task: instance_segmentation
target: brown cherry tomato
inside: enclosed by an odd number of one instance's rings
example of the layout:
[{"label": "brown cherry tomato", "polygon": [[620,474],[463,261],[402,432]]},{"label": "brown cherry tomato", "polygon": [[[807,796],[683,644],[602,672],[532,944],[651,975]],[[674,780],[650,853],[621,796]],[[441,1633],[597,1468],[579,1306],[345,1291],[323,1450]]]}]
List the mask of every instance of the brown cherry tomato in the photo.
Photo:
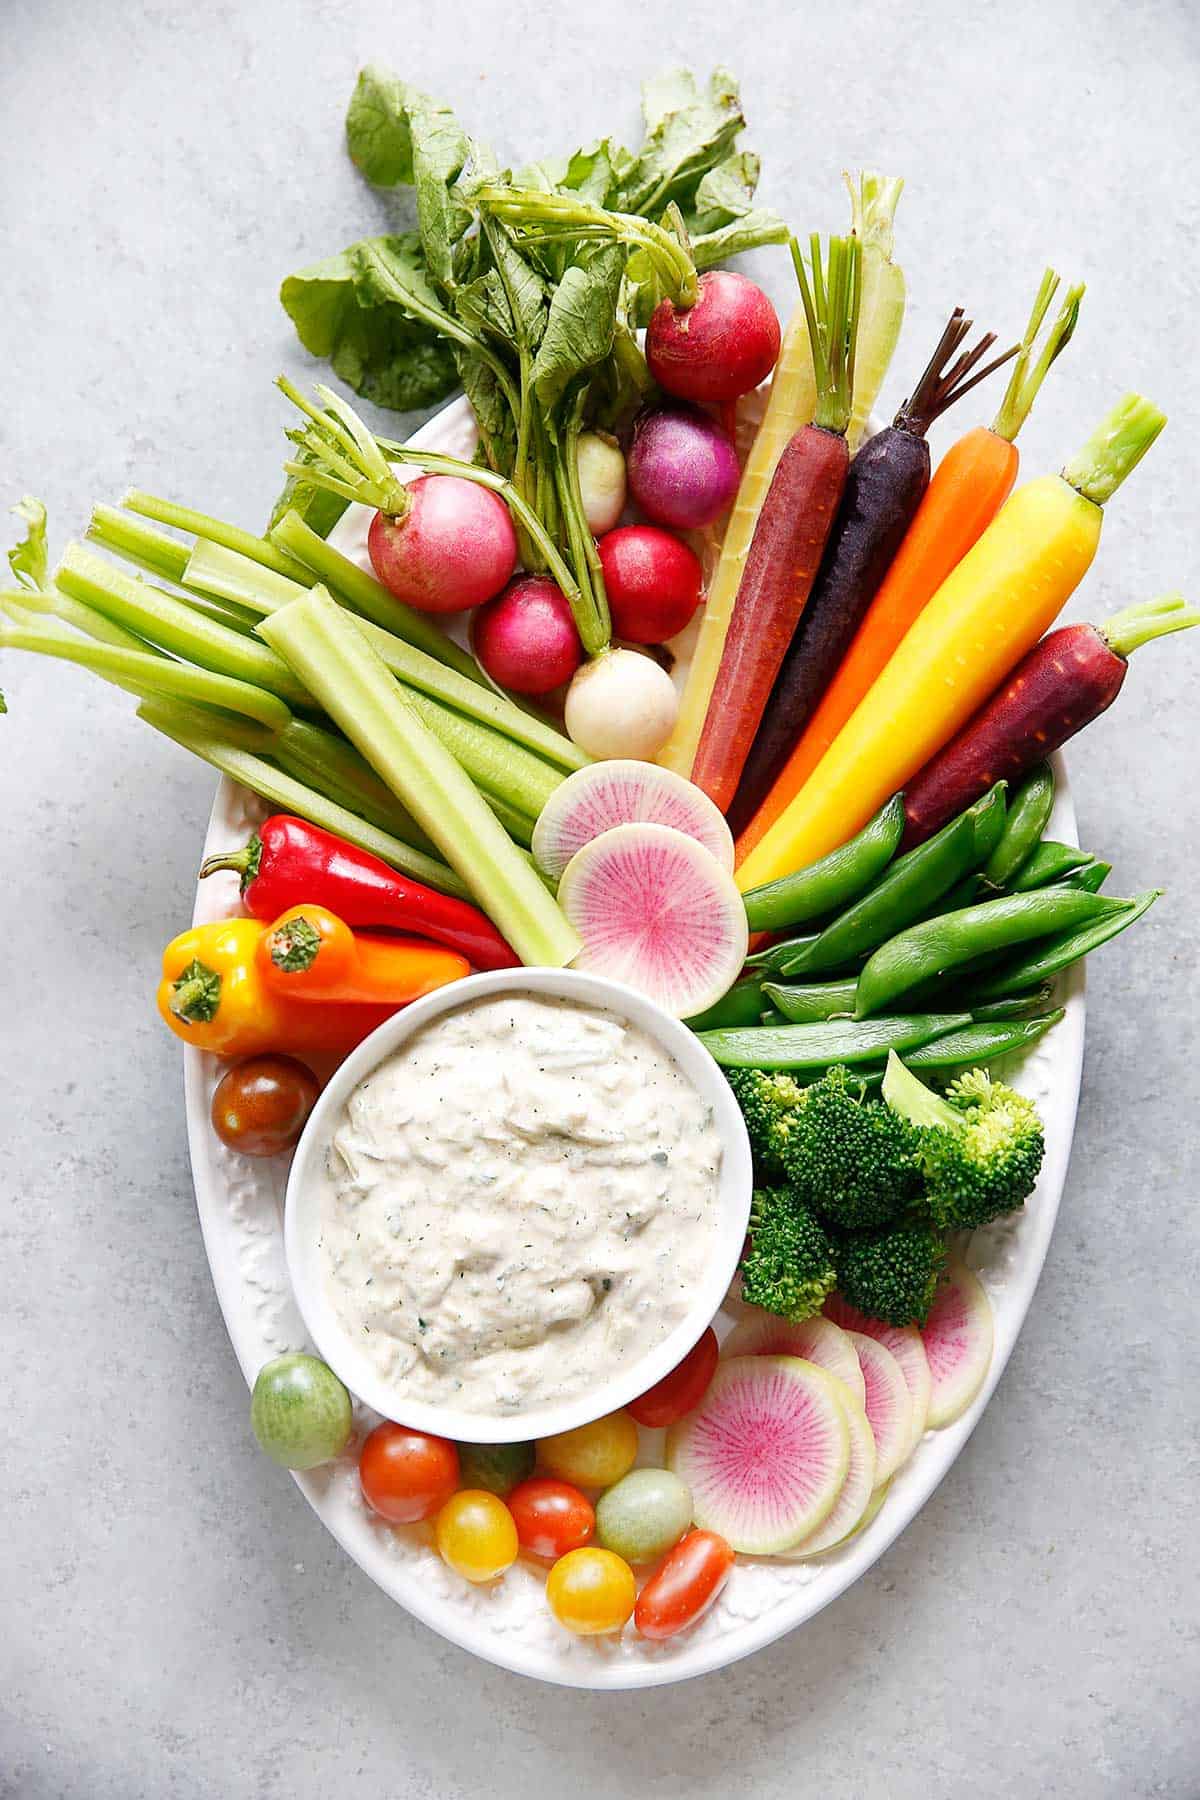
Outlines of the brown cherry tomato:
[{"label": "brown cherry tomato", "polygon": [[520,1547],[528,1553],[547,1560],[554,1560],[591,1542],[595,1530],[595,1512],[591,1502],[579,1489],[564,1481],[547,1477],[532,1477],[516,1486],[507,1497],[507,1504],[515,1522]]},{"label": "brown cherry tomato", "polygon": [[211,1117],[214,1130],[227,1148],[248,1156],[270,1157],[294,1147],[321,1090],[316,1078],[304,1064],[286,1055],[262,1055],[238,1063],[221,1078],[212,1097]]},{"label": "brown cherry tomato", "polygon": [[719,1357],[719,1344],[714,1330],[710,1326],[681,1363],[653,1387],[627,1406],[627,1410],[639,1424],[648,1428],[666,1428],[697,1406],[711,1382]]},{"label": "brown cherry tomato", "polygon": [[723,1587],[734,1562],[734,1552],[726,1540],[715,1533],[694,1528],[669,1553],[641,1591],[634,1613],[635,1626],[641,1635],[654,1640],[669,1638],[694,1623],[713,1604]]},{"label": "brown cherry tomato", "polygon": [[359,1462],[360,1483],[364,1497],[375,1512],[391,1524],[410,1524],[436,1514],[456,1491],[459,1478],[459,1463],[456,1445],[448,1440],[385,1420],[373,1430],[363,1444]]}]

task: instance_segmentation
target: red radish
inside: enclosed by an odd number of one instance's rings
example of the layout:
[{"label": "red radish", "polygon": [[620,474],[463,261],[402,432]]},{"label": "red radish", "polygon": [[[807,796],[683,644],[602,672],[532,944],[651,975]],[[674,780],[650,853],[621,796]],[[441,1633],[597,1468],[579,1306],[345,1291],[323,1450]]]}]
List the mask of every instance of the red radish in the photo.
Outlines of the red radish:
[{"label": "red radish", "polygon": [[646,334],[645,353],[653,377],[668,393],[693,402],[718,403],[734,399],[756,387],[772,370],[779,355],[781,334],[778,317],[767,295],[745,276],[728,270],[714,270],[699,275],[697,301],[685,311],[667,297],[653,313]]},{"label": "red radish", "polygon": [[377,512],[368,532],[368,550],[378,579],[398,598],[418,610],[438,614],[460,612],[489,601],[510,579],[517,563],[517,537],[507,508],[492,490],[460,476],[430,475],[417,478],[404,490],[405,506],[401,513]]},{"label": "red radish", "polygon": [[557,584],[545,577],[528,576],[517,579],[480,609],[473,622],[472,641],[477,658],[489,676],[501,687],[523,695],[542,696],[569,680],[582,661],[582,649],[569,604]]},{"label": "red radish", "polygon": [[653,526],[618,527],[600,539],[598,546],[615,636],[637,644],[659,644],[676,635],[689,623],[701,599],[702,569],[697,556],[673,534]]},{"label": "red radish", "polygon": [[625,457],[616,441],[604,433],[588,431],[582,433],[577,441],[576,458],[582,504],[588,529],[596,536],[613,528],[617,523],[625,506],[627,482]]},{"label": "red radish", "polygon": [[599,760],[615,758],[651,759],[666,741],[674,727],[678,713],[678,695],[668,673],[650,657],[630,649],[614,648],[598,655],[578,669],[567,692],[563,717],[568,735],[588,755]]},{"label": "red radish", "polygon": [[990,1368],[994,1337],[992,1310],[987,1295],[974,1273],[962,1261],[954,1261],[943,1276],[928,1319],[921,1333],[932,1376],[932,1395],[928,1423],[938,1429],[956,1421],[975,1399]]},{"label": "red radish", "polygon": [[744,962],[749,940],[744,907],[732,877],[693,838],[660,824],[629,824],[605,832],[582,848],[565,868],[558,889],[558,903],[583,942],[573,965],[629,984],[678,1018],[690,1017],[717,1001],[733,982]]},{"label": "red radish", "polygon": [[906,830],[902,847],[911,847],[925,840],[1002,778],[1012,783],[1109,707],[1123,686],[1129,655],[1143,643],[1200,623],[1200,612],[1186,607],[1181,596],[1170,595],[1124,609],[1102,626],[1080,623],[1053,630],[1029,651],[1001,687],[947,745],[905,786]]},{"label": "red radish", "polygon": [[900,1367],[909,1391],[912,1413],[908,1454],[914,1450],[928,1428],[931,1387],[931,1373],[919,1331],[915,1326],[897,1327],[861,1313],[835,1293],[826,1302],[825,1315],[845,1331],[857,1331],[874,1339],[890,1352]]},{"label": "red radish", "polygon": [[857,1528],[870,1505],[876,1485],[876,1447],[872,1429],[861,1404],[847,1395],[842,1399],[849,1435],[849,1463],[844,1483],[832,1510],[816,1531],[782,1554],[789,1559],[800,1559],[814,1556],[834,1547]]},{"label": "red radish", "polygon": [[733,869],[733,841],[726,822],[709,798],[683,777],[649,763],[630,759],[612,759],[575,771],[555,789],[539,815],[532,835],[532,853],[541,870],[556,880],[577,852],[601,833],[621,824],[644,822],[668,826],[695,838],[727,869]]},{"label": "red radish", "polygon": [[865,1405],[865,1383],[857,1355],[845,1332],[829,1319],[818,1315],[797,1324],[767,1313],[741,1320],[722,1342],[721,1356],[776,1354],[792,1355],[816,1364],[843,1382],[859,1406]]},{"label": "red radish", "polygon": [[814,1365],[788,1356],[749,1356],[722,1361],[700,1405],[667,1431],[666,1464],[692,1491],[696,1525],[720,1533],[737,1552],[770,1555],[788,1549],[816,1530],[833,1510],[849,1468],[849,1429],[835,1380]]},{"label": "red radish", "polygon": [[889,1479],[907,1458],[911,1439],[912,1405],[904,1375],[892,1354],[873,1338],[862,1333],[849,1330],[848,1335],[858,1355],[866,1389],[865,1409],[876,1443],[876,1463],[875,1480],[877,1485]]},{"label": "red radish", "polygon": [[637,423],[627,461],[629,489],[636,504],[652,522],[678,529],[700,529],[716,521],[732,503],[740,480],[738,457],[731,438],[706,414],[694,408],[672,408],[647,412]]}]

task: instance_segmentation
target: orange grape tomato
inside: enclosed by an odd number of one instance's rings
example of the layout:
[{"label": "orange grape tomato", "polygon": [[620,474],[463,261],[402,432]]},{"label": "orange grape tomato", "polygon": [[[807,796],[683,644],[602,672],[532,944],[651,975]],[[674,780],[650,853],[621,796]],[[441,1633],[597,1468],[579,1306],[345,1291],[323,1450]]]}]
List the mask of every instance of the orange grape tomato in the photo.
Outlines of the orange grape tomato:
[{"label": "orange grape tomato", "polygon": [[409,1524],[426,1518],[437,1512],[454,1493],[460,1475],[457,1449],[451,1441],[385,1420],[371,1432],[364,1444],[359,1459],[360,1482],[365,1500],[378,1515],[393,1524]]},{"label": "orange grape tomato", "polygon": [[703,1615],[720,1594],[734,1562],[734,1551],[725,1539],[710,1531],[693,1529],[671,1551],[644,1586],[635,1606],[635,1625],[640,1634],[651,1639],[666,1639],[687,1628]]},{"label": "orange grape tomato", "polygon": [[284,1055],[265,1055],[247,1059],[228,1070],[215,1088],[211,1106],[211,1121],[219,1139],[230,1149],[244,1155],[262,1157],[274,1156],[294,1147],[321,1090],[316,1078],[302,1062]]},{"label": "orange grape tomato", "polygon": [[542,1467],[561,1479],[585,1488],[605,1488],[614,1484],[633,1467],[638,1451],[638,1433],[636,1424],[628,1412],[621,1409],[582,1426],[539,1440],[537,1444],[538,1460]]},{"label": "orange grape tomato", "polygon": [[565,1628],[579,1635],[590,1636],[621,1630],[635,1609],[636,1584],[632,1568],[613,1552],[593,1547],[572,1550],[553,1565],[547,1580],[547,1600],[554,1615]]},{"label": "orange grape tomato", "polygon": [[637,1423],[648,1428],[662,1428],[670,1426],[696,1406],[708,1388],[718,1363],[719,1346],[715,1330],[710,1326],[686,1357],[671,1372],[626,1408]]},{"label": "orange grape tomato", "polygon": [[516,1526],[509,1510],[501,1499],[485,1490],[465,1489],[453,1494],[438,1513],[435,1528],[437,1548],[444,1561],[466,1580],[475,1583],[491,1581],[504,1573],[516,1559],[519,1547]]},{"label": "orange grape tomato", "polygon": [[521,1483],[506,1497],[521,1547],[530,1554],[548,1560],[555,1560],[590,1543],[595,1531],[595,1513],[592,1503],[578,1488],[558,1479],[535,1476]]}]

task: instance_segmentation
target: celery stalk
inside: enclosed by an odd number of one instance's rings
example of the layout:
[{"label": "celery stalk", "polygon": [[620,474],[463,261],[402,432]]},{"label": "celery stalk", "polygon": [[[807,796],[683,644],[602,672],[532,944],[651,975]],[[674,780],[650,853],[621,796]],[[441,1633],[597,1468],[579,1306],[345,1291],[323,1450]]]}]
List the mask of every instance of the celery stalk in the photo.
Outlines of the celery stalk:
[{"label": "celery stalk", "polygon": [[435,857],[436,847],[369,765],[342,736],[322,725],[295,717],[277,737],[268,753],[299,778],[418,850]]},{"label": "celery stalk", "polygon": [[184,587],[240,606],[257,617],[301,596],[308,590],[307,586],[263,567],[241,553],[202,537],[197,540],[186,560],[180,580]]},{"label": "celery stalk", "polygon": [[184,507],[138,490],[129,490],[122,498],[122,508],[195,537],[205,537],[247,555],[263,566],[308,586],[312,586],[312,578],[305,566],[286,554],[273,542],[191,508]]},{"label": "celery stalk", "polygon": [[74,627],[99,643],[159,656],[163,653],[144,639],[111,620],[91,606],[73,599],[55,587],[39,592],[21,589],[14,596],[30,612],[51,616]]},{"label": "celery stalk", "polygon": [[524,962],[560,966],[570,962],[581,947],[577,936],[527,860],[522,857],[455,760],[422,723],[400,687],[358,626],[324,591],[316,590],[278,611],[260,625],[260,633],[279,652],[426,831]]},{"label": "celery stalk", "polygon": [[158,576],[179,583],[188,558],[188,547],[145,524],[122,509],[105,505],[95,505],[93,509],[87,535],[89,539]]}]

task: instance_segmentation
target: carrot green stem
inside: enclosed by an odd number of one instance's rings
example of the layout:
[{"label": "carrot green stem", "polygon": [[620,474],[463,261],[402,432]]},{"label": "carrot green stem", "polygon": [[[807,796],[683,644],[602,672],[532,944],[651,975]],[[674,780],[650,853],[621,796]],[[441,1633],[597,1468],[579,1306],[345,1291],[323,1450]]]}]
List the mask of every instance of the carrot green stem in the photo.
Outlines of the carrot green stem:
[{"label": "carrot green stem", "polygon": [[813,423],[838,434],[845,434],[850,420],[854,382],[856,346],[861,296],[862,248],[857,238],[829,238],[826,263],[822,264],[819,236],[814,233],[810,240],[810,270],[806,269],[800,246],[793,236],[789,245],[808,324],[817,394]]},{"label": "carrot green stem", "polygon": [[1036,364],[1031,369],[1030,360],[1046,313],[1060,283],[1057,273],[1049,266],[1044,272],[1027,327],[1003,400],[991,427],[994,434],[1013,442],[1024,423],[1051,366],[1074,334],[1085,286],[1081,283],[1070,287],[1051,326]]},{"label": "carrot green stem", "polygon": [[1124,609],[1099,628],[1100,634],[1116,656],[1126,659],[1140,646],[1155,639],[1200,624],[1200,610],[1189,607],[1181,594],[1168,594]]},{"label": "carrot green stem", "polygon": [[856,350],[852,414],[847,436],[851,454],[857,449],[895,352],[905,315],[906,285],[903,271],[894,260],[894,216],[904,184],[903,179],[862,172],[854,182],[847,173],[843,176],[851,198],[853,232],[862,245],[862,292]]},{"label": "carrot green stem", "polygon": [[1063,478],[1083,496],[1100,507],[1107,502],[1144,456],[1166,424],[1166,416],[1149,400],[1135,393],[1129,393],[1116,403],[1091,436],[1062,470]]},{"label": "carrot green stem", "polygon": [[895,417],[894,426],[923,437],[932,424],[950,407],[1004,363],[1019,354],[1020,346],[1015,345],[980,369],[977,365],[995,341],[995,333],[986,333],[972,350],[962,352],[952,364],[951,359],[971,330],[974,322],[965,317],[962,308],[955,308],[932,357],[910,399],[906,400]]}]

